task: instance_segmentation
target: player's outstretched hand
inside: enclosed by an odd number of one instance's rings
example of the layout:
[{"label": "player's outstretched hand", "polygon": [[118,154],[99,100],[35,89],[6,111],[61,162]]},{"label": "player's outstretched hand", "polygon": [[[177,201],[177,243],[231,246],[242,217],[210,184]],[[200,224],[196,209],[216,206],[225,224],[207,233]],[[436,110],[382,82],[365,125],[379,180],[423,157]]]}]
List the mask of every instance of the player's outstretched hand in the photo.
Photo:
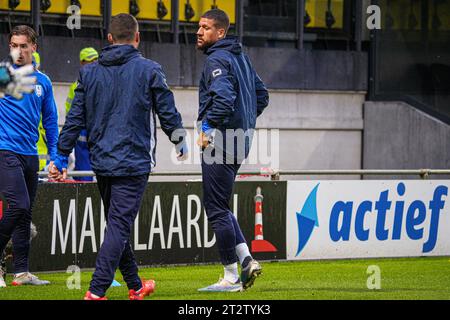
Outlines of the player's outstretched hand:
[{"label": "player's outstretched hand", "polygon": [[17,99],[22,99],[24,93],[28,94],[33,92],[35,87],[36,81],[36,77],[29,76],[34,72],[34,67],[31,65],[27,65],[16,69],[12,69],[11,71],[13,82],[8,85],[7,88],[6,93],[12,96]]},{"label": "player's outstretched hand", "polygon": [[12,96],[17,99],[22,99],[24,93],[31,93],[34,91],[34,87],[36,83],[36,77],[30,76],[34,71],[34,67],[31,65],[24,66],[16,69],[13,68],[11,62],[16,60],[18,55],[19,54],[17,50],[12,50],[10,56],[10,61],[0,62],[0,98],[7,94]]}]

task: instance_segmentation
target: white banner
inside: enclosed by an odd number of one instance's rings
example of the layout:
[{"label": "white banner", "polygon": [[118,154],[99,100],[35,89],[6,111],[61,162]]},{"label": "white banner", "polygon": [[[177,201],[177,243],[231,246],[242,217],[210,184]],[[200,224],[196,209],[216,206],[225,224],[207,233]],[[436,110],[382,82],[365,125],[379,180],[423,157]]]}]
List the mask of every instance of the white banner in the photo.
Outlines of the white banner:
[{"label": "white banner", "polygon": [[371,181],[289,181],[287,185],[287,211],[286,224],[287,260],[350,258],[428,256],[450,255],[450,180]]}]

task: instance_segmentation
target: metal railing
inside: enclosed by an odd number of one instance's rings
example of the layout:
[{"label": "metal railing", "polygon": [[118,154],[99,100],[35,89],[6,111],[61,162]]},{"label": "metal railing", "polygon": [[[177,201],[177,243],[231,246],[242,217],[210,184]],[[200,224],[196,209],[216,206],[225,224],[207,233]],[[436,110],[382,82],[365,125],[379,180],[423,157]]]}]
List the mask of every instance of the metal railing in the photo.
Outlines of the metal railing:
[{"label": "metal railing", "polygon": [[[450,175],[450,169],[401,169],[397,170],[391,169],[372,169],[340,170],[285,170],[265,169],[258,171],[242,171],[238,172],[238,176],[261,176],[270,177],[273,181],[280,180],[280,176],[293,176],[297,175],[306,176],[312,176],[325,175],[329,176],[336,175],[340,176],[353,175],[370,175],[372,176],[377,175],[418,176],[422,179],[426,179],[432,175]],[[199,171],[168,171],[166,172],[155,172],[151,173],[151,176],[159,177],[166,176],[200,176],[203,174]],[[91,171],[70,171],[67,176],[74,177],[91,177],[95,176],[95,173]],[[39,172],[39,177],[47,177],[48,173],[46,172]]]}]

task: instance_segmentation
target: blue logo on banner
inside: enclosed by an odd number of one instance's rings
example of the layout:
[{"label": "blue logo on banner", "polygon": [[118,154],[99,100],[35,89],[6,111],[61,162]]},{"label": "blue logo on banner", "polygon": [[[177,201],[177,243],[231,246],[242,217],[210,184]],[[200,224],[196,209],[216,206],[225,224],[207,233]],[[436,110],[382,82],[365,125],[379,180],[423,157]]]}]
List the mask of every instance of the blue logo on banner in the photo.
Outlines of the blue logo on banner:
[{"label": "blue logo on banner", "polygon": [[314,227],[319,227],[318,221],[317,206],[317,192],[319,185],[318,183],[317,185],[311,192],[307,198],[305,202],[301,211],[296,213],[298,226],[298,232],[299,238],[297,251],[296,256],[298,256],[308,242],[311,235],[313,231]]},{"label": "blue logo on banner", "polygon": [[[390,190],[383,190],[376,201],[368,199],[358,204],[351,201],[339,201],[335,203],[331,210],[330,216],[329,231],[331,240],[335,242],[342,241],[350,241],[351,230],[354,230],[356,237],[359,241],[368,241],[372,232],[378,241],[384,241],[389,240],[390,233],[392,240],[401,240],[402,229],[406,229],[406,235],[412,240],[423,240],[425,236],[424,229],[426,225],[425,221],[429,217],[430,221],[429,226],[428,239],[423,245],[422,252],[425,253],[431,252],[435,247],[438,237],[439,219],[445,204],[443,197],[448,195],[448,188],[442,185],[437,187],[434,191],[432,201],[426,202],[417,199],[413,201],[407,207],[405,201],[400,198],[405,195],[406,187],[404,183],[400,182],[397,186],[397,192],[399,199],[395,201],[390,200],[389,194]],[[375,215],[376,223],[375,227],[365,229],[364,220],[367,215]],[[393,215],[394,220],[391,233],[386,222],[388,215]],[[430,215],[426,210],[429,209]]]},{"label": "blue logo on banner", "polygon": [[[334,242],[354,240],[364,242],[375,237],[377,241],[400,240],[405,232],[410,240],[427,240],[423,243],[422,252],[427,253],[433,251],[438,239],[439,221],[445,205],[445,198],[448,194],[448,186],[440,185],[435,188],[432,199],[425,201],[417,199],[406,203],[402,198],[406,192],[406,185],[401,181],[397,186],[396,201],[391,200],[390,194],[391,190],[382,190],[377,199],[365,199],[361,203],[347,200],[342,200],[335,202],[329,215],[329,237]],[[317,193],[319,185],[318,183],[308,196],[301,211],[296,213],[298,228],[298,246],[296,256],[300,254],[310,239],[315,227],[319,227],[317,207]],[[368,215],[375,215],[375,226],[365,226],[365,220]],[[393,225],[387,223],[389,214],[393,220]],[[425,239],[425,228],[428,224],[428,239]],[[425,223],[428,218],[430,223]]]}]

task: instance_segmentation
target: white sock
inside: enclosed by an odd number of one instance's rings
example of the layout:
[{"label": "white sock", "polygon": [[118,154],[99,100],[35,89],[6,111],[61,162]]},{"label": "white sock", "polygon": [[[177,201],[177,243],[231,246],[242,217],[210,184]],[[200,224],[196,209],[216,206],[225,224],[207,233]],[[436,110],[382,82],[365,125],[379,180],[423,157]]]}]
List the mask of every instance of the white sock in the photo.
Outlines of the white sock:
[{"label": "white sock", "polygon": [[249,249],[246,243],[240,243],[240,244],[236,246],[236,253],[239,259],[241,265],[246,257],[251,256]]},{"label": "white sock", "polygon": [[232,283],[236,283],[239,279],[238,268],[237,262],[232,264],[224,266],[224,279]]},{"label": "white sock", "polygon": [[26,272],[21,272],[23,273],[18,273],[14,274],[15,277],[19,277],[26,274]]}]

